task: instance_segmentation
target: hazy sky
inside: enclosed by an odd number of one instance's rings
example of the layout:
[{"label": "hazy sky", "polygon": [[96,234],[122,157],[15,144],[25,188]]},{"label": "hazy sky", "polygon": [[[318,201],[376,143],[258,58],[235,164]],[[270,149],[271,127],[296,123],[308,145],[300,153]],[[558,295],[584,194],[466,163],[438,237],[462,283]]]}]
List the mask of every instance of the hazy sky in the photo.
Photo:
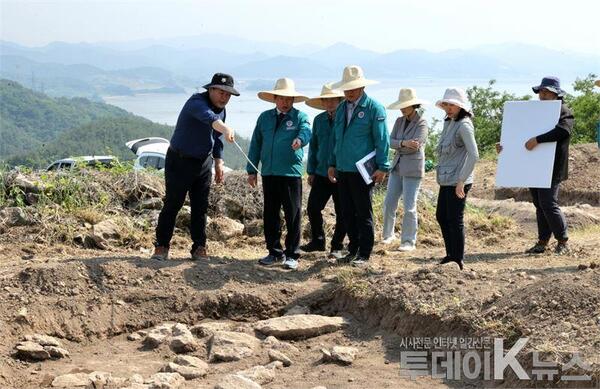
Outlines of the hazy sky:
[{"label": "hazy sky", "polygon": [[0,39],[36,47],[54,41],[79,42],[118,41],[195,35],[205,33],[219,33],[243,37],[255,40],[284,41],[295,44],[313,43],[325,46],[340,41],[346,42],[362,48],[385,52],[403,48],[419,48],[436,51],[448,48],[469,47],[485,44],[508,42],[532,43],[552,48],[578,51],[596,54],[600,53],[600,1],[594,0],[501,0],[363,0],[330,1],[320,0],[244,0],[186,1],[112,0],[94,1],[54,0],[50,1],[0,0]]}]

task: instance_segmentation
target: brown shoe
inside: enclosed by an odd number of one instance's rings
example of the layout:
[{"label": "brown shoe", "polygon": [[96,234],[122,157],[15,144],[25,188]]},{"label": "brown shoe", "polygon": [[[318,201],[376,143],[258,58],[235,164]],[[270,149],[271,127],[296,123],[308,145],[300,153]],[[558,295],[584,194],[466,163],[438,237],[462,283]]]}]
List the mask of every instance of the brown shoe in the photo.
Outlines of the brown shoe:
[{"label": "brown shoe", "polygon": [[161,246],[156,246],[155,249],[154,253],[151,257],[151,259],[162,261],[164,261],[168,259],[168,254],[169,250],[167,247]]},{"label": "brown shoe", "polygon": [[202,246],[198,246],[194,252],[192,253],[191,260],[196,261],[200,260],[205,261],[209,260],[209,256],[207,254],[206,248]]}]

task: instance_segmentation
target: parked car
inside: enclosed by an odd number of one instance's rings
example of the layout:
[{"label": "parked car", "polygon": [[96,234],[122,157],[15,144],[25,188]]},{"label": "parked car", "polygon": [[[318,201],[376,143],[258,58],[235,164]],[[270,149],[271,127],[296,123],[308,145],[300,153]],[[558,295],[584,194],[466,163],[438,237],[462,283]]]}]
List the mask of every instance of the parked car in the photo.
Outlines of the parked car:
[{"label": "parked car", "polygon": [[[134,140],[127,142],[126,145],[131,151],[137,155],[134,165],[134,170],[141,170],[149,168],[153,168],[162,171],[164,171],[166,154],[170,144],[170,142],[166,139],[158,137],[149,137]],[[225,166],[223,169],[225,173],[232,171],[233,170]],[[214,173],[214,166],[213,168],[213,175]]]},{"label": "parked car", "polygon": [[66,158],[55,161],[49,165],[46,169],[47,171],[60,170],[70,170],[76,167],[100,167],[110,168],[115,166],[119,164],[118,159],[114,156],[81,156],[75,157]]},{"label": "parked car", "polygon": [[158,137],[149,137],[134,140],[127,142],[126,145],[137,157],[134,163],[134,169],[139,170],[151,168],[158,170],[163,170],[165,166],[165,158],[170,142],[166,139]]}]

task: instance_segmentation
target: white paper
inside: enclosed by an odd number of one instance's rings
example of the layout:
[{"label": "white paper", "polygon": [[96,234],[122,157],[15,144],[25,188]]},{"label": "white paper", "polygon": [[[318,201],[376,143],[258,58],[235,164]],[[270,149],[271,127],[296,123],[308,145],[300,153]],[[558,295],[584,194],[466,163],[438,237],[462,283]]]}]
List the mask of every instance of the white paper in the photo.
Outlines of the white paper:
[{"label": "white paper", "polygon": [[375,172],[376,168],[375,157],[376,159],[376,151],[374,150],[368,154],[364,157],[358,161],[356,163],[357,168],[363,179],[367,185],[371,184],[373,181],[371,177],[374,172]]},{"label": "white paper", "polygon": [[496,187],[505,187],[510,188],[515,187],[550,188],[553,169],[556,142],[542,143],[538,144],[533,150],[529,151],[525,148],[525,143],[531,138],[542,134],[552,129],[557,125],[560,115],[561,103],[558,99],[553,101],[511,101],[505,103],[504,108],[500,144],[504,147],[498,157],[496,180]]}]

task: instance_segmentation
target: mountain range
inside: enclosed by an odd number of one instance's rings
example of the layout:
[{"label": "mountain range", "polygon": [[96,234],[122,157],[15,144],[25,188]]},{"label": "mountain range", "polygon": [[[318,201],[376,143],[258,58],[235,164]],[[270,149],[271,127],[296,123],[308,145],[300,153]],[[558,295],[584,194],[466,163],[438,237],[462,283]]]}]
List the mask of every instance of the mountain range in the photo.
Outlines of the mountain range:
[{"label": "mountain range", "polygon": [[238,79],[275,79],[281,77],[333,80],[340,77],[343,66],[350,64],[361,65],[369,77],[376,79],[412,77],[446,79],[468,78],[481,79],[538,79],[547,74],[554,74],[566,79],[585,76],[600,69],[600,55],[592,55],[516,43],[509,43],[435,52],[426,50],[402,49],[386,53],[381,53],[340,42],[327,47],[269,42],[256,42],[241,38],[212,34],[199,36],[114,43],[76,43],[54,42],[42,47],[28,47],[5,41],[0,42],[0,77],[14,80],[38,90],[44,89],[49,95],[92,96],[153,92],[180,92],[182,88],[191,88],[203,84],[216,71],[230,72]]}]

